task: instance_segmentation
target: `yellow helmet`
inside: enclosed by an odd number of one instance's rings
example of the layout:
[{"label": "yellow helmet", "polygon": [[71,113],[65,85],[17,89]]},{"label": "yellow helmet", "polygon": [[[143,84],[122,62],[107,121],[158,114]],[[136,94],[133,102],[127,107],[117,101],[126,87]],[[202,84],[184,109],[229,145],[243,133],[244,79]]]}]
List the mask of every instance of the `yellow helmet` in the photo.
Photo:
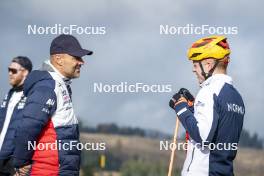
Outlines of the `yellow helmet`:
[{"label": "yellow helmet", "polygon": [[191,60],[195,61],[199,61],[204,59],[209,58],[221,59],[230,54],[231,51],[227,42],[227,38],[224,36],[212,36],[208,37],[202,38],[193,43],[191,47],[188,51],[188,58]]}]

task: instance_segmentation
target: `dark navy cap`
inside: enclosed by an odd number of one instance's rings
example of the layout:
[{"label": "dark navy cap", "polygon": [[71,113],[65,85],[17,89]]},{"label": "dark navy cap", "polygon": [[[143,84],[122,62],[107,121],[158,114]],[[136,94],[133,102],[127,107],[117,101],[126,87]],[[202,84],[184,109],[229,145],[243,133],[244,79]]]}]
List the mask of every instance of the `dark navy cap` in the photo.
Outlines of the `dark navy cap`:
[{"label": "dark navy cap", "polygon": [[78,57],[82,57],[86,55],[92,55],[93,53],[93,52],[89,50],[83,49],[78,41],[74,36],[70,35],[69,35],[64,34],[60,35],[54,39],[53,40],[50,47],[50,55],[55,54],[68,54],[72,56]]}]

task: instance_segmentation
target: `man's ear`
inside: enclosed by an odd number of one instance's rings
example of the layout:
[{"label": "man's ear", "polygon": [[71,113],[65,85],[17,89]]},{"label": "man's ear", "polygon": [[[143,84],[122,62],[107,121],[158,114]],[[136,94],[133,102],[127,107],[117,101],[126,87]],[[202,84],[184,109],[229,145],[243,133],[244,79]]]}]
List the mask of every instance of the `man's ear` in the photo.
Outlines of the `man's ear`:
[{"label": "man's ear", "polygon": [[25,69],[23,72],[23,76],[26,77],[27,77],[27,76],[29,73],[29,71]]},{"label": "man's ear", "polygon": [[63,66],[63,54],[56,54],[53,56],[54,62],[55,60],[56,65]]},{"label": "man's ear", "polygon": [[215,59],[213,59],[210,58],[205,60],[206,61],[206,65],[207,65],[209,70],[213,68],[215,63]]}]

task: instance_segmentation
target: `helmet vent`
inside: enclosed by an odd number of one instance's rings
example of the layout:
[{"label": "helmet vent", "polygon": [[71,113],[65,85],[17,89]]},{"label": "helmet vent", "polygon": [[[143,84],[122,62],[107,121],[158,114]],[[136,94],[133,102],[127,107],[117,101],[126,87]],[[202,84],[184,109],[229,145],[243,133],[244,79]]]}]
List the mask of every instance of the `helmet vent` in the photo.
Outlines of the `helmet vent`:
[{"label": "helmet vent", "polygon": [[209,43],[214,39],[212,38],[205,38],[207,39],[202,39],[204,40],[200,43],[194,43],[192,46],[192,48],[198,48],[204,46]]},{"label": "helmet vent", "polygon": [[230,49],[228,44],[226,40],[226,39],[223,40],[217,43],[217,45],[225,49]]},{"label": "helmet vent", "polygon": [[189,57],[192,58],[197,56],[203,53],[195,53],[191,55],[193,56]]}]

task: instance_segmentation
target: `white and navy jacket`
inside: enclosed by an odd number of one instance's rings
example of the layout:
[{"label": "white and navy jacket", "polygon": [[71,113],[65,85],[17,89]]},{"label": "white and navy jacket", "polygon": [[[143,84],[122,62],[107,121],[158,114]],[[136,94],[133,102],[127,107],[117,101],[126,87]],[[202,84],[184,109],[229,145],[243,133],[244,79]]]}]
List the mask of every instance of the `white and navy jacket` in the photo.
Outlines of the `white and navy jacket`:
[{"label": "white and navy jacket", "polygon": [[22,117],[22,112],[25,104],[26,98],[23,94],[23,86],[21,86],[14,88],[10,89],[8,93],[5,97],[3,101],[0,106],[0,160],[10,159],[13,154],[14,148],[14,142],[15,132],[20,120]]},{"label": "white and navy jacket", "polygon": [[[237,151],[237,146],[242,128],[245,110],[243,101],[239,93],[233,86],[231,77],[223,74],[215,74],[201,84],[201,88],[194,102],[194,114],[188,108],[187,103],[181,103],[176,106],[175,110],[183,126],[188,132],[190,136],[187,153],[182,172],[182,176],[226,176],[233,176],[233,161],[235,158]],[[218,145],[218,149],[212,144]]]},{"label": "white and navy jacket", "polygon": [[[22,119],[16,132],[14,158],[14,167],[20,167],[27,164],[33,164],[29,175],[36,175],[49,176],[53,175],[74,176],[79,175],[80,163],[80,156],[81,152],[76,145],[79,141],[79,136],[78,121],[74,113],[71,97],[71,91],[67,87],[67,82],[65,82],[65,78],[47,61],[44,65],[44,70],[36,70],[31,72],[26,79],[24,86],[24,92],[27,97]],[[29,142],[40,144],[45,147],[33,149]],[[47,144],[53,144],[58,143],[57,148],[51,145],[44,145]],[[72,149],[68,147],[72,144]]]}]

